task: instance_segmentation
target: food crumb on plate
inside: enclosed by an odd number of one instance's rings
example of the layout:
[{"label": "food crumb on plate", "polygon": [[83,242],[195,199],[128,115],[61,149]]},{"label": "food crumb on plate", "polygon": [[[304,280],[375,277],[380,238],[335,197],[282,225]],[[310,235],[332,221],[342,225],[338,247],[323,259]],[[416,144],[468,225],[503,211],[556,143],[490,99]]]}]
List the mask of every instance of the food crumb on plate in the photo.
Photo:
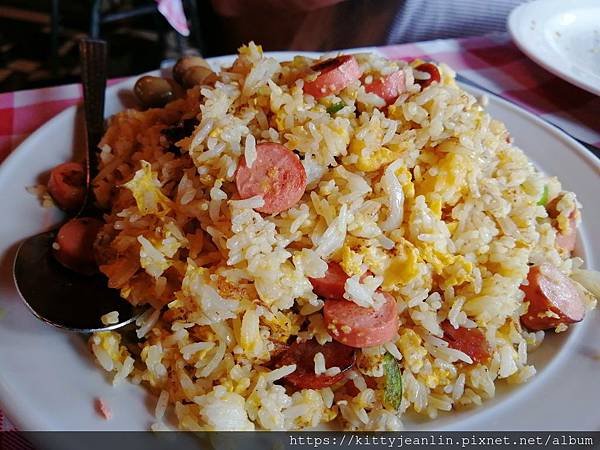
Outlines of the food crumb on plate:
[{"label": "food crumb on plate", "polygon": [[96,398],[94,404],[95,402],[95,408],[96,410],[104,419],[109,420],[112,418],[112,413],[110,409],[103,399],[100,398]]}]

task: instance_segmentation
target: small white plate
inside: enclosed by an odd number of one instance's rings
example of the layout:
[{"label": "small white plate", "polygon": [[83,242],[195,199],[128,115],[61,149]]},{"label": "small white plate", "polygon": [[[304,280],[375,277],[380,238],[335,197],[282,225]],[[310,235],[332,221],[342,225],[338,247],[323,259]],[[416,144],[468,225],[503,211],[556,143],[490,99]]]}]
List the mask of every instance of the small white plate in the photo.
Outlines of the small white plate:
[{"label": "small white plate", "polygon": [[596,95],[600,95],[600,0],[536,0],[519,6],[511,12],[508,21],[508,27],[512,37],[518,47],[529,57],[547,70],[569,82]]},{"label": "small white plate", "polygon": [[[71,107],[55,117],[29,137],[0,167],[0,205],[3,213],[0,222],[0,307],[4,312],[0,325],[0,406],[21,430],[148,430],[156,400],[141,387],[127,382],[114,388],[103,370],[96,365],[83,337],[58,330],[37,320],[20,301],[12,280],[12,262],[18,242],[57,223],[62,218],[57,210],[45,210],[24,187],[36,184],[40,174],[71,158],[75,149],[83,147],[81,108]],[[551,332],[540,348],[530,355],[539,373],[529,382],[515,387],[499,383],[496,397],[477,408],[441,415],[438,419],[428,420],[406,417],[403,421],[408,429],[431,430],[592,430],[600,428],[600,391],[597,387],[600,362],[594,356],[600,354],[600,312],[594,311],[567,332],[555,335]],[[576,192],[585,209],[577,250],[589,267],[598,267],[595,256],[600,255],[600,209],[596,208],[600,175],[600,162],[584,148],[559,130],[527,112],[495,96],[490,96],[487,108],[491,115],[506,124],[516,142],[542,171],[559,176],[565,188]],[[106,114],[110,115],[125,109],[135,80],[131,79],[107,89]],[[93,409],[96,396],[103,398],[114,414],[110,421],[105,420]],[[231,63],[231,56],[212,60],[215,65]],[[277,53],[275,57],[288,60],[293,54]],[[475,95],[482,95],[482,91],[467,87]]]}]

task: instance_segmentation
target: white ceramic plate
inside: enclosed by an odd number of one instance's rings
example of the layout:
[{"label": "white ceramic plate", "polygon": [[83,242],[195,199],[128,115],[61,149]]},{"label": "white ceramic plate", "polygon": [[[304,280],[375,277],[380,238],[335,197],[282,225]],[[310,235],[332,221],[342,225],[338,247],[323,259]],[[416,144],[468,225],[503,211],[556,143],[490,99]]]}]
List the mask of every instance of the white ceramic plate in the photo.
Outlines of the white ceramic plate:
[{"label": "white ceramic plate", "polygon": [[[3,216],[0,222],[0,306],[5,313],[0,322],[0,406],[22,430],[147,430],[151,422],[155,401],[143,388],[126,383],[114,389],[101,369],[95,365],[82,337],[60,331],[35,319],[21,302],[13,286],[11,266],[18,241],[59,222],[60,213],[42,209],[35,197],[25,191],[25,187],[35,184],[40,174],[72,157],[74,148],[81,148],[81,115],[75,107],[64,111],[33,134],[0,167],[0,194]],[[600,428],[600,391],[597,387],[597,377],[600,361],[589,356],[600,354],[600,314],[594,312],[567,333],[549,336],[541,348],[531,356],[539,372],[528,384],[510,388],[502,387],[495,398],[482,407],[459,413],[445,414],[432,421],[407,417],[404,421],[409,429],[515,430],[570,429],[592,430]],[[504,121],[518,145],[547,173],[559,175],[565,188],[576,192],[585,208],[579,251],[586,257],[588,266],[595,266],[594,256],[600,254],[600,209],[590,207],[597,204],[597,188],[600,177],[600,163],[581,146],[561,132],[532,115],[496,97],[491,97],[488,109],[492,115]],[[106,114],[113,114],[121,110],[133,84],[133,80],[111,87],[107,93]],[[102,397],[112,410],[113,418],[109,421],[100,418],[93,408],[94,397]],[[230,58],[219,58],[216,62],[232,61]],[[475,95],[482,92],[469,88]]]},{"label": "white ceramic plate", "polygon": [[508,28],[517,46],[534,61],[549,71],[571,83],[600,96],[600,0],[536,0],[519,6],[511,12],[508,21]]}]

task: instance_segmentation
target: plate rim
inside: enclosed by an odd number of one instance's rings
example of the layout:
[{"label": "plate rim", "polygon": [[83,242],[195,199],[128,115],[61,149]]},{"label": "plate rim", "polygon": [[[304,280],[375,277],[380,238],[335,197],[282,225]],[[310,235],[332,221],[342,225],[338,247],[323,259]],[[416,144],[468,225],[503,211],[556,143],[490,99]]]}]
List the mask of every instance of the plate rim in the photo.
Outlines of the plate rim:
[{"label": "plate rim", "polygon": [[[592,6],[596,7],[600,6],[595,0],[572,0],[568,1],[560,0],[534,0],[534,1],[523,3],[512,10],[509,15],[507,21],[507,28],[512,39],[515,44],[525,55],[547,71],[561,78],[569,83],[597,96],[600,96],[600,83],[596,84],[591,83],[574,75],[570,70],[566,69],[562,65],[554,66],[526,37],[535,31],[531,30],[529,34],[523,27],[525,20],[533,19],[537,9],[544,6],[556,8],[565,11],[578,7]],[[536,26],[535,34],[539,32],[540,28]],[[554,49],[553,54],[558,55]]]},{"label": "plate rim", "polygon": [[[488,92],[479,88],[459,83],[464,88],[475,95],[484,95],[499,103],[521,118],[529,120],[537,124],[546,132],[550,133],[554,138],[562,140],[574,153],[594,169],[597,178],[600,179],[600,160],[575,139],[559,128],[530,112],[518,105],[507,100],[496,94]],[[7,415],[13,424],[24,430],[29,430],[39,428],[31,425],[41,423],[37,414],[29,407],[29,413],[23,414],[23,410],[14,399],[11,393],[9,380],[4,380],[0,373],[0,407]],[[67,120],[71,116],[75,119],[77,111],[81,106],[81,100],[50,119],[37,129],[15,148],[0,165],[0,185],[5,176],[10,172],[10,168],[19,163],[19,150],[23,147],[27,147],[49,128],[56,126],[56,122]],[[527,392],[527,384],[492,408],[477,408],[474,414],[483,415],[489,411],[490,413],[502,407],[510,407],[509,403]],[[558,357],[554,357],[545,367],[544,374],[549,375],[569,356],[562,350]],[[107,93],[116,94],[121,89],[131,83],[136,76],[131,76],[109,87]],[[290,52],[265,52],[265,54],[273,57],[295,55],[320,55],[325,53],[309,52]],[[226,61],[236,55],[228,55],[208,59],[209,62]],[[348,52],[371,51],[378,51],[370,47],[343,50]],[[583,324],[576,330],[575,338],[589,327],[589,322]],[[427,421],[422,424],[425,431],[433,429],[431,425],[435,426],[435,421]],[[454,423],[443,425],[441,429],[455,429]],[[588,266],[593,265],[593,256],[586,262]],[[569,336],[568,341],[575,340]],[[470,416],[464,419],[469,420]]]}]

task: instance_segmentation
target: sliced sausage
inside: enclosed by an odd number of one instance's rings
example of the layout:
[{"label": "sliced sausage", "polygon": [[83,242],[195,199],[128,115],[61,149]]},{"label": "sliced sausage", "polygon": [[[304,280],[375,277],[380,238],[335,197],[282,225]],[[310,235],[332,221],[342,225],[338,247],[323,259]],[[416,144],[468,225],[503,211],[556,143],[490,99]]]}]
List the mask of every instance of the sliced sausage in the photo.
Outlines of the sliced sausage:
[{"label": "sliced sausage", "polygon": [[[296,364],[296,370],[284,378],[295,387],[302,389],[318,389],[330,386],[342,380],[345,376],[345,372],[354,366],[355,360],[355,349],[334,341],[321,345],[313,339],[302,343],[293,343],[279,358],[276,366],[283,366],[292,364]],[[314,369],[314,357],[319,352],[323,354],[326,368],[337,367],[340,369],[340,373],[330,376],[324,374],[316,375]]]},{"label": "sliced sausage", "polygon": [[573,213],[569,220],[569,228],[567,232],[558,232],[556,236],[556,245],[569,253],[574,251],[576,245],[577,239],[577,225],[576,220]]},{"label": "sliced sausage", "polygon": [[317,99],[339,92],[361,76],[361,71],[355,58],[350,55],[343,55],[335,58],[324,61],[312,66],[312,70],[319,73],[315,79],[304,83],[304,92],[311,95]]},{"label": "sliced sausage", "polygon": [[436,65],[431,63],[423,63],[416,67],[415,70],[422,72],[428,73],[430,75],[428,79],[419,80],[417,79],[414,81],[417,83],[424,89],[434,82],[440,82],[441,78],[441,75]]},{"label": "sliced sausage", "polygon": [[[323,298],[328,299],[342,299],[345,292],[345,285],[346,281],[349,277],[342,268],[339,263],[332,261],[328,262],[328,268],[323,278],[308,278],[312,285],[314,293]],[[362,282],[365,277],[373,275],[368,269],[360,278]]]},{"label": "sliced sausage", "polygon": [[556,241],[556,245],[560,248],[568,252],[572,252],[575,248],[577,239],[577,222],[576,220],[577,210],[575,209],[571,211],[568,217],[569,223],[569,229],[566,233],[561,231],[556,224],[556,219],[560,214],[557,208],[558,202],[563,198],[564,194],[562,192],[554,198],[545,206],[549,217],[553,220],[554,225],[557,230]]},{"label": "sliced sausage", "polygon": [[256,159],[249,168],[242,156],[236,175],[236,184],[239,195],[243,199],[261,195],[264,200],[264,205],[256,210],[266,214],[275,214],[288,209],[296,204],[301,198],[304,193],[307,183],[306,173],[297,155],[281,144],[268,142],[256,144]]},{"label": "sliced sausage", "polygon": [[[355,397],[357,395],[361,392],[354,384],[353,380],[348,380],[343,387],[345,393],[351,397]],[[384,379],[381,377],[377,378],[369,376],[362,374],[368,388],[375,390],[379,389],[379,384],[380,386],[379,380]]]},{"label": "sliced sausage", "polygon": [[386,301],[378,310],[371,308],[365,308],[345,299],[334,299],[326,300],[323,309],[324,321],[331,336],[336,340],[348,346],[359,348],[370,347],[388,342],[394,337],[398,329],[399,320],[397,312],[395,299],[389,293],[383,293]]},{"label": "sliced sausage", "polygon": [[373,93],[385,100],[387,105],[392,104],[405,89],[404,75],[404,71],[397,71],[389,75],[376,79],[371,84],[365,84],[365,91],[369,93]]},{"label": "sliced sausage", "polygon": [[469,329],[464,327],[454,328],[449,321],[445,321],[440,325],[444,333],[443,339],[447,341],[450,347],[466,354],[472,359],[474,363],[484,363],[488,361],[491,356],[491,351],[488,343],[483,333],[478,328]]},{"label": "sliced sausage", "polygon": [[585,306],[578,290],[573,282],[556,267],[547,263],[531,267],[528,274],[528,285],[521,285],[521,289],[525,294],[525,301],[529,302],[528,312],[521,317],[521,323],[530,330],[542,330],[554,328],[561,324],[569,324],[581,321],[585,314]]},{"label": "sliced sausage", "polygon": [[74,211],[79,209],[82,205],[85,199],[85,172],[82,164],[75,162],[68,162],[59,165],[52,169],[48,183],[48,191],[57,205],[62,209],[66,211]]},{"label": "sliced sausage", "polygon": [[102,226],[102,222],[93,218],[83,217],[85,218],[74,218],[65,223],[59,230],[53,246],[55,258],[63,265],[68,268],[75,271],[88,274],[96,271],[96,262],[94,256],[93,245],[99,231]]},{"label": "sliced sausage", "polygon": [[348,276],[337,262],[332,261],[328,263],[328,269],[323,278],[308,278],[313,287],[313,291],[320,297],[327,299],[342,299],[345,291],[345,283],[348,278]]}]

